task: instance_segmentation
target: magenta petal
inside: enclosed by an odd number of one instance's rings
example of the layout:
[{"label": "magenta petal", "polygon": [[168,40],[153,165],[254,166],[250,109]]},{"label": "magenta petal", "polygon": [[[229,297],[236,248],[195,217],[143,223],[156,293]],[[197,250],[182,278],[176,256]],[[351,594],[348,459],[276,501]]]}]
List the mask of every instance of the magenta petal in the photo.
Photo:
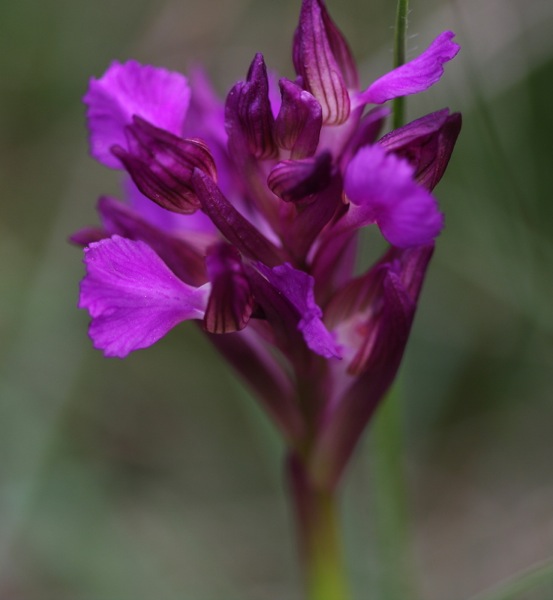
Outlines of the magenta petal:
[{"label": "magenta petal", "polygon": [[130,240],[117,236],[94,243],[85,249],[84,263],[88,272],[81,284],[79,308],[87,308],[92,318],[89,333],[96,348],[102,349],[105,355],[123,358],[132,351],[152,345],[183,320],[203,318],[210,286],[206,284],[198,288],[186,284],[177,278],[153,250],[143,242]]},{"label": "magenta petal", "polygon": [[403,248],[407,248],[431,243],[439,234],[444,225],[444,218],[434,198],[421,187],[417,187],[416,193],[412,192],[409,200],[404,200],[398,203],[393,210],[382,215],[377,222],[383,235],[392,245]]},{"label": "magenta petal", "polygon": [[322,320],[322,311],[315,301],[313,289],[314,285],[314,278],[302,271],[295,269],[288,263],[272,268],[267,267],[259,262],[256,269],[294,306],[300,316],[297,328],[301,332],[308,347],[316,353],[326,358],[341,358],[341,351],[333,336],[325,326]]},{"label": "magenta petal", "polygon": [[87,114],[90,137],[91,154],[101,163],[112,168],[121,168],[120,162],[111,152],[111,147],[117,145],[126,148],[125,126],[131,123],[133,115],[138,115],[154,125],[177,135],[181,134],[190,98],[190,92],[187,80],[183,75],[160,68],[142,65],[135,61],[129,61],[123,64],[114,61],[100,79],[91,79],[88,90],[83,99],[88,108]]},{"label": "magenta petal", "polygon": [[438,235],[443,227],[443,217],[433,196],[413,180],[414,168],[407,161],[392,154],[388,154],[379,145],[363,147],[351,161],[345,175],[344,190],[352,204],[343,220],[341,228],[355,228],[374,223],[378,224],[384,237],[393,245],[405,248],[429,243]]},{"label": "magenta petal", "polygon": [[460,46],[451,40],[456,35],[450,31],[445,31],[437,37],[425,51],[413,60],[391,71],[378,79],[363,92],[357,96],[357,102],[362,103],[369,103],[380,104],[394,98],[419,93],[429,88],[440,79],[444,71],[443,64],[453,59],[460,50]]},{"label": "magenta petal", "polygon": [[[186,283],[195,286],[200,286],[207,282],[207,275],[205,265],[205,239],[200,242],[191,235],[182,236],[178,235],[172,235],[149,222],[129,207],[112,198],[104,197],[98,201],[98,210],[103,226],[109,234],[103,237],[116,235],[133,240],[144,242],[156,253],[177,277]],[[217,238],[212,237],[210,243]]]}]

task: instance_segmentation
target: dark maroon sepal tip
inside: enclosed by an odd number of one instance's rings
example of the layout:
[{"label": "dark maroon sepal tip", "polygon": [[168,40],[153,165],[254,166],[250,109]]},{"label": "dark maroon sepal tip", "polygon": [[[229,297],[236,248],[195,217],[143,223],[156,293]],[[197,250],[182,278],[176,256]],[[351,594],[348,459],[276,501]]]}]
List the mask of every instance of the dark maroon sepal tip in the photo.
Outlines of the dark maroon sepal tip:
[{"label": "dark maroon sepal tip", "polygon": [[346,41],[330,17],[323,2],[319,0],[303,0],[299,24],[295,33],[293,48],[293,61],[297,74],[302,77],[305,87],[321,104],[324,125],[340,125],[348,119],[351,109],[348,86],[357,89],[357,74],[354,62]]},{"label": "dark maroon sepal tip", "polygon": [[424,116],[385,135],[379,142],[387,150],[405,158],[415,167],[415,178],[419,184],[431,190],[439,183],[445,171],[450,159],[461,128],[462,121],[460,113],[449,114],[449,109],[446,108]]},{"label": "dark maroon sepal tip", "polygon": [[324,152],[315,157],[301,160],[292,160],[282,161],[275,166],[269,175],[267,182],[270,189],[285,202],[304,202],[310,200],[316,194],[327,188],[330,183],[332,174],[332,155],[328,152]]},{"label": "dark maroon sepal tip", "polygon": [[249,68],[246,81],[239,82],[232,88],[227,97],[225,105],[225,122],[232,151],[246,151],[257,159],[262,160],[273,158],[278,154],[278,149],[274,139],[274,118],[269,98],[269,86],[266,66],[262,54],[258,53],[254,58]]},{"label": "dark maroon sepal tip", "polygon": [[164,208],[178,213],[189,214],[199,209],[200,203],[194,193],[190,182],[193,169],[198,168],[215,178],[216,174],[215,162],[206,144],[199,139],[183,139],[153,125],[135,115],[132,124],[127,126],[126,130],[128,149],[116,145],[111,148],[112,153],[120,160],[141,192],[146,196]]},{"label": "dark maroon sepal tip", "polygon": [[275,124],[275,138],[279,147],[290,151],[291,159],[298,159],[312,156],[317,149],[322,125],[322,109],[320,104],[314,96],[299,85],[286,79],[281,79],[279,83],[282,99],[281,106]]}]

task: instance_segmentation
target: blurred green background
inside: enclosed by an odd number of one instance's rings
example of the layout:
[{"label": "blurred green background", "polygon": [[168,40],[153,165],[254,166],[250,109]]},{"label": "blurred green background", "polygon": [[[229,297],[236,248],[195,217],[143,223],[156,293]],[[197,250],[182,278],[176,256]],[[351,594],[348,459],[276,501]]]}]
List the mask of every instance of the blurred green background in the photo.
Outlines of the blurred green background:
[{"label": "blurred green background", "polygon": [[[244,74],[255,51],[263,51],[269,65],[291,77],[290,48],[300,0],[192,0],[0,1],[0,600],[299,600],[291,520],[282,487],[280,440],[259,409],[193,325],[182,325],[154,347],[121,361],[104,359],[86,338],[87,315],[75,308],[82,270],[80,251],[65,242],[70,232],[97,221],[93,207],[99,194],[118,191],[118,178],[88,158],[82,98],[90,75],[100,76],[110,60],[131,58],[184,71],[194,62],[205,64],[221,94]],[[553,554],[553,309],[553,201],[553,34],[553,3],[549,0],[412,0],[409,34],[410,57],[421,51],[440,30],[454,29],[463,48],[439,85],[407,104],[412,118],[445,106],[464,112],[464,128],[448,172],[436,192],[448,217],[428,279],[401,375],[414,577],[420,597],[429,600],[461,600]],[[348,474],[343,497],[347,553],[357,598],[389,599],[375,589],[383,567],[375,541],[373,443],[369,433]],[[390,68],[395,3],[388,0],[328,0],[330,10],[352,44],[365,84]],[[551,600],[553,588],[546,585],[516,599]]]}]

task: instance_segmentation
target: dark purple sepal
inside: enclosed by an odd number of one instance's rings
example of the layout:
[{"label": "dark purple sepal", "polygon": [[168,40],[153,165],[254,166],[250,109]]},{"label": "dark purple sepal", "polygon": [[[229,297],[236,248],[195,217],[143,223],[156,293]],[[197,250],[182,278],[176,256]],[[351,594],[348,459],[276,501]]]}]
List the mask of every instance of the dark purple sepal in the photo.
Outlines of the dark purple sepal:
[{"label": "dark purple sepal", "polygon": [[[324,307],[334,293],[353,277],[355,267],[357,261],[356,257],[358,248],[359,230],[346,232],[333,236],[325,231],[317,242],[317,247],[311,262],[311,272],[316,282],[315,292],[317,297]],[[339,207],[337,214],[343,209]]]},{"label": "dark purple sepal", "polygon": [[295,401],[295,390],[289,377],[280,363],[273,355],[267,346],[250,326],[243,331],[222,335],[208,334],[209,338],[218,350],[242,377],[255,393],[288,441],[293,444],[303,437],[304,423],[298,407]]},{"label": "dark purple sepal", "polygon": [[245,150],[254,157],[261,160],[272,158],[278,155],[278,149],[274,139],[274,117],[269,97],[269,85],[266,68],[262,54],[257,53],[250,66],[246,81],[239,82],[232,88],[227,97],[225,107],[225,124],[229,140],[229,147],[232,152],[237,151],[241,153]]},{"label": "dark purple sepal", "polygon": [[[418,300],[428,265],[434,250],[434,244],[404,250],[392,246],[375,266],[364,275],[352,280],[336,293],[326,308],[327,322],[333,327],[341,327],[344,336],[348,337],[347,345],[354,351],[353,357],[348,366],[348,374],[357,376],[367,370],[379,357],[374,344],[378,330],[385,321],[381,317],[389,306],[386,294],[386,279],[397,283],[397,288],[404,296],[403,307],[409,306],[413,315]],[[386,335],[382,335],[381,348],[385,348]]]},{"label": "dark purple sepal", "polygon": [[334,58],[340,68],[342,76],[347,87],[354,90],[359,89],[359,77],[355,60],[354,59],[351,50],[347,41],[340,30],[330,16],[323,0],[318,0],[321,8],[321,13],[327,36]]},{"label": "dark purple sepal", "polygon": [[210,177],[200,170],[195,170],[192,179],[195,192],[200,200],[202,209],[211,219],[215,225],[226,238],[231,243],[243,254],[249,258],[259,260],[265,264],[274,266],[286,261],[281,251],[261,233],[244,217],[236,210],[224,196],[216,184]]},{"label": "dark purple sepal", "polygon": [[253,298],[249,282],[246,276],[239,252],[232,246],[225,243],[219,243],[209,248],[206,260],[207,270],[212,287],[204,319],[204,327],[208,332],[218,334],[235,332],[241,330],[247,325],[253,310]]},{"label": "dark purple sepal", "polygon": [[300,202],[309,201],[313,196],[326,188],[330,184],[332,173],[332,155],[328,152],[324,152],[314,157],[297,160],[287,160],[279,162],[272,170],[268,176],[267,183],[270,189],[285,202]]},{"label": "dark purple sepal", "polygon": [[307,255],[312,245],[321,232],[343,205],[342,200],[342,177],[337,171],[330,175],[329,181],[323,190],[316,194],[313,199],[303,205],[299,203],[296,204],[298,210],[296,216],[283,232],[282,237],[285,244],[296,257],[303,258]]},{"label": "dark purple sepal", "polygon": [[112,235],[116,234],[131,240],[146,242],[176,275],[187,284],[200,286],[207,282],[207,277],[203,249],[196,247],[187,240],[174,236],[152,225],[138,215],[130,208],[115,199],[107,197],[101,197],[98,202],[98,211],[105,229]]},{"label": "dark purple sepal", "polygon": [[420,118],[398,129],[392,131],[379,140],[379,144],[387,150],[407,159],[415,168],[414,177],[419,184],[431,190],[438,184],[442,177],[448,164],[461,128],[462,120],[460,113],[449,114],[449,109],[444,109]]},{"label": "dark purple sepal", "polygon": [[112,148],[113,154],[119,158],[141,192],[162,207],[168,210],[184,214],[194,213],[200,207],[200,203],[192,189],[191,178],[194,169],[200,169],[212,177],[216,178],[216,168],[212,155],[204,142],[198,139],[183,139],[162,129],[155,127],[140,117],[135,116],[131,125],[126,128],[128,150],[118,145]]},{"label": "dark purple sepal", "polygon": [[299,159],[311,156],[316,152],[322,125],[322,109],[320,104],[313,95],[296,84],[286,79],[281,79],[279,83],[282,97],[282,103],[275,124],[275,140],[282,149],[289,150],[291,159]]},{"label": "dark purple sepal", "polygon": [[299,24],[295,33],[293,49],[293,60],[296,72],[303,80],[305,87],[321,104],[323,124],[330,125],[338,125],[346,121],[350,113],[350,100],[348,86],[357,90],[357,75],[354,62],[346,42],[336,26],[331,19],[322,0],[303,0]]},{"label": "dark purple sepal", "polygon": [[313,468],[319,478],[330,485],[336,485],[357,443],[376,408],[396,376],[406,346],[427,267],[435,246],[431,245],[410,249],[391,248],[378,264],[365,275],[351,282],[335,296],[326,311],[328,321],[341,330],[340,340],[345,346],[349,341],[355,353],[348,366],[348,372],[353,381],[343,393],[333,409],[327,413],[313,456]]}]

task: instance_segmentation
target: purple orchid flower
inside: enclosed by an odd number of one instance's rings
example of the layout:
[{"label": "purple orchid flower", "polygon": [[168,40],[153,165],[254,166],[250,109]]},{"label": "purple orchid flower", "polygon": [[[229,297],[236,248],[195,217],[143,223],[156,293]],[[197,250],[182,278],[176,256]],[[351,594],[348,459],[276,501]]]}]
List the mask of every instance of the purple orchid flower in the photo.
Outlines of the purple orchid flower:
[{"label": "purple orchid flower", "polygon": [[[303,0],[292,51],[297,80],[279,80],[280,101],[261,54],[255,56],[245,79],[231,89],[224,104],[217,99],[203,74],[196,72],[190,81],[180,74],[134,62],[113,63],[101,79],[92,79],[85,97],[92,155],[106,166],[127,172],[125,203],[103,197],[98,204],[102,227],[81,230],[72,239],[85,247],[86,275],[82,282],[79,306],[88,310],[92,319],[89,335],[106,356],[121,357],[152,344],[184,320],[196,320],[222,354],[253,388],[295,452],[309,464],[314,478],[326,487],[334,487],[368,421],[396,375],[409,335],[425,273],[444,220],[432,191],[444,173],[461,126],[460,115],[442,109],[378,138],[389,110],[380,105],[393,98],[422,92],[441,79],[443,67],[459,50],[451,31],[440,34],[421,55],[362,89],[350,48],[320,0]],[[359,230],[375,223],[391,247],[365,274],[354,276]]]}]

